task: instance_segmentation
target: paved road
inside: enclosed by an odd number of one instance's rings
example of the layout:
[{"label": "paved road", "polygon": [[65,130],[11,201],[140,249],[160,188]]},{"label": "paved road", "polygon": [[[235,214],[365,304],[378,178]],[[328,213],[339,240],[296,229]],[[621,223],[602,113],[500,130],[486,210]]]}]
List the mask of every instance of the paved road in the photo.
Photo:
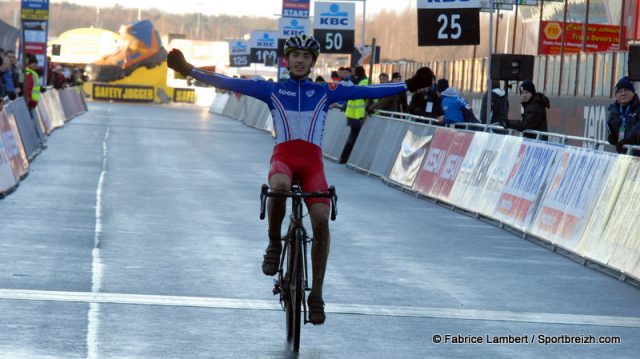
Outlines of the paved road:
[{"label": "paved road", "polygon": [[[88,111],[51,135],[48,148],[32,163],[29,175],[16,192],[0,201],[0,358],[447,358],[451,357],[508,358],[519,357],[636,358],[640,349],[640,289],[584,266],[496,227],[401,192],[337,164],[325,162],[329,181],[338,188],[339,218],[332,226],[332,248],[325,288],[328,316],[325,326],[303,326],[300,355],[292,355],[283,339],[284,321],[275,297],[271,296],[272,280],[261,274],[260,263],[266,240],[266,223],[258,220],[258,188],[266,180],[272,140],[267,134],[197,108],[91,103]],[[539,344],[538,340],[564,341],[576,336],[587,340],[618,336],[621,344]],[[529,341],[524,344],[486,344],[487,340]],[[461,341],[484,341],[480,344],[452,344]],[[433,343],[438,334],[443,342]]]}]

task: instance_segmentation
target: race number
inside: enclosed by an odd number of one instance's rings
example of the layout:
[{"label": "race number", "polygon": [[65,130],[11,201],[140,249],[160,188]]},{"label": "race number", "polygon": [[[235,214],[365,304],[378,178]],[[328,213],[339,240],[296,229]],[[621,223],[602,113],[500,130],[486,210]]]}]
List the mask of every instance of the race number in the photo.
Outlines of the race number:
[{"label": "race number", "polygon": [[479,1],[467,0],[438,1],[432,0],[418,1],[418,46],[446,46],[469,45],[476,45],[480,43],[479,19]]}]

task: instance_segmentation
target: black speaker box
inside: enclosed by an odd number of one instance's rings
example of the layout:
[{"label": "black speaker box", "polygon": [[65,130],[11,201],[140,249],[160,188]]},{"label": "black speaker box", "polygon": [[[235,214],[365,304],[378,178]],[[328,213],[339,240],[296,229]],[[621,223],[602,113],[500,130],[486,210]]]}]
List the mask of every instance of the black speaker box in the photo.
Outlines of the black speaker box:
[{"label": "black speaker box", "polygon": [[490,74],[492,80],[509,80],[516,81],[531,80],[533,76],[534,59],[534,55],[523,55],[501,54],[493,54],[491,58],[491,70]]},{"label": "black speaker box", "polygon": [[640,81],[640,45],[629,45],[628,62],[628,74],[630,78],[634,81]]}]

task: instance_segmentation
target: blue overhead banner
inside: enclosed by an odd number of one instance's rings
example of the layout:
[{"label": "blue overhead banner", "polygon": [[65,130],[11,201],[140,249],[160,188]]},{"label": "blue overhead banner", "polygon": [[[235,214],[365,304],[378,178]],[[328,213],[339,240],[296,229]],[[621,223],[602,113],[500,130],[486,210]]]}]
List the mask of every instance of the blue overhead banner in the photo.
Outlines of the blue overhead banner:
[{"label": "blue overhead banner", "polygon": [[309,18],[310,0],[283,0],[282,13],[282,17],[292,17]]},{"label": "blue overhead banner", "polygon": [[42,75],[41,80],[43,86],[46,85],[47,71],[47,61],[46,56],[48,32],[49,0],[21,0],[21,38],[22,60],[26,59],[26,54],[34,55],[38,59],[38,64],[42,69]]}]

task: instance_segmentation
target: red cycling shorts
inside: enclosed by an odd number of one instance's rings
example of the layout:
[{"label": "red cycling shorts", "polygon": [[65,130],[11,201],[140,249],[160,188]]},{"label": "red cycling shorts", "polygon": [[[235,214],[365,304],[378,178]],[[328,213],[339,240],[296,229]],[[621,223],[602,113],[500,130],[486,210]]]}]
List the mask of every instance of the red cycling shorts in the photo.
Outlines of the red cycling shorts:
[{"label": "red cycling shorts", "polygon": [[[324,171],[322,149],[317,145],[298,139],[277,144],[274,148],[270,163],[269,179],[276,174],[283,174],[287,176],[294,182],[299,182],[304,192],[310,192],[327,191],[328,187]],[[330,199],[326,198],[306,198],[305,202],[309,208],[316,203],[330,204]]]}]

